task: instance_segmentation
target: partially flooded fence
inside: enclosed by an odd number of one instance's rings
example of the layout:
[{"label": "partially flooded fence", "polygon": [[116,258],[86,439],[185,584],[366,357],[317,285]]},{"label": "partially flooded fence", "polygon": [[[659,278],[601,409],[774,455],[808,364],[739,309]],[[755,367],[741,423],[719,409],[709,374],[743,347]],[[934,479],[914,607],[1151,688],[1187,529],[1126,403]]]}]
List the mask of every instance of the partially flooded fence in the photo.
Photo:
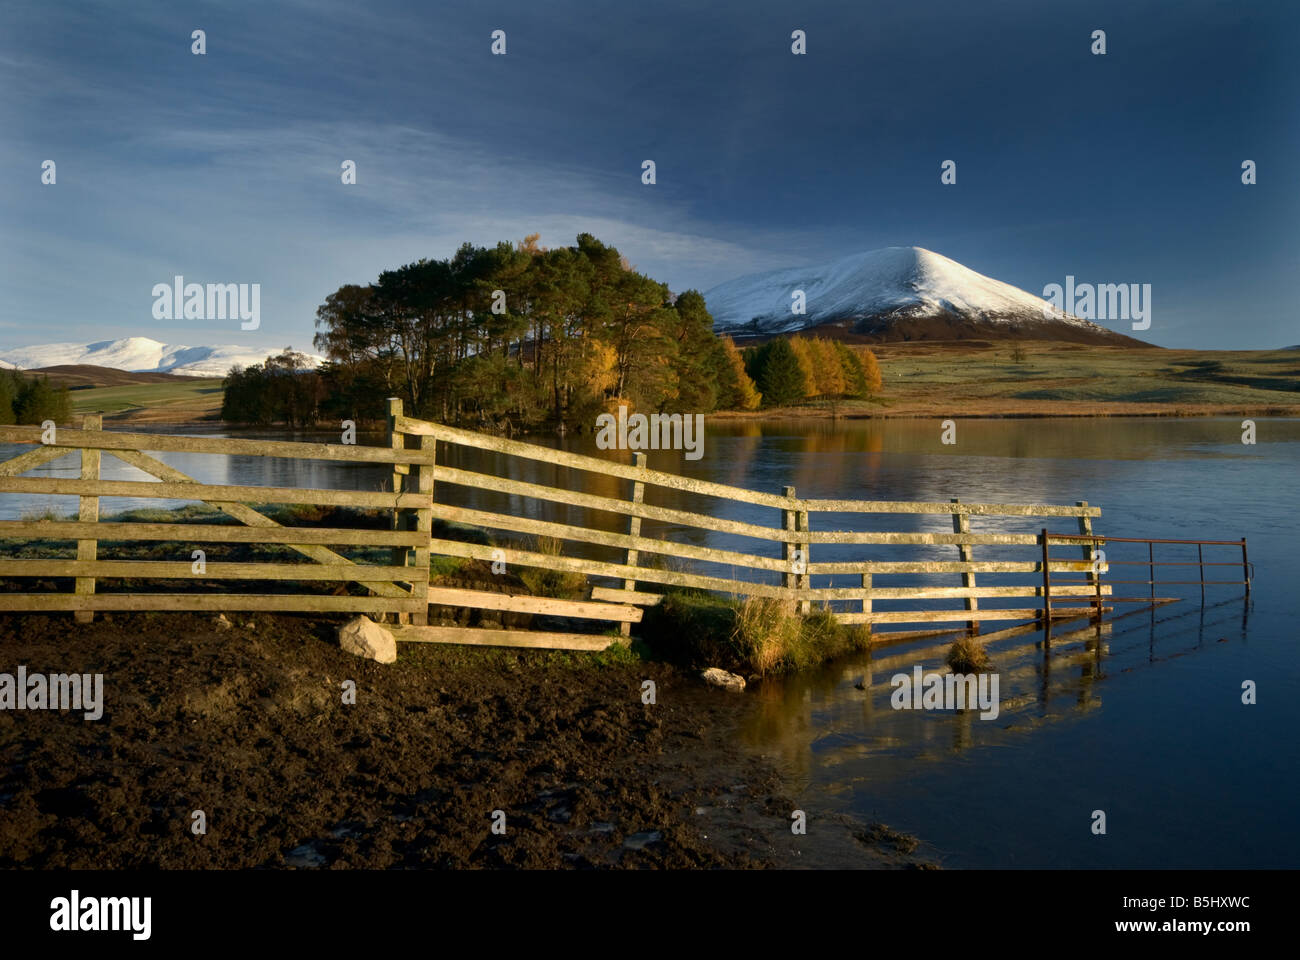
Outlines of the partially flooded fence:
[{"label": "partially flooded fence", "polygon": [[[770,598],[806,612],[824,607],[843,623],[937,625],[974,629],[984,622],[1044,621],[1100,613],[1111,589],[1093,555],[1092,522],[1102,511],[1084,501],[1066,505],[804,499],[790,485],[769,493],[647,468],[643,453],[627,464],[409,418],[395,399],[389,406],[389,443],[385,447],[105,432],[92,417],[79,429],[60,428],[49,438],[39,427],[0,427],[0,442],[34,446],[0,465],[0,494],[60,494],[78,497],[78,519],[0,521],[0,541],[41,540],[76,544],[76,558],[0,558],[0,579],[71,580],[72,589],[0,593],[0,611],[72,610],[86,620],[97,610],[249,610],[396,614],[399,639],[595,649],[609,645],[610,635],[581,631],[572,620],[619,625],[625,635],[670,588],[693,588],[740,599]],[[204,484],[143,451],[347,461],[392,466],[392,490],[372,491]],[[538,596],[469,587],[429,585],[431,565],[437,556],[484,562],[496,570],[530,567],[576,574],[588,585],[582,598]],[[140,541],[279,544],[309,562],[207,562],[201,572],[191,562],[100,558],[100,544]],[[99,498],[126,496],[204,502],[238,523],[104,522],[99,519]],[[391,514],[390,529],[283,525],[251,505],[265,503],[352,507]],[[430,606],[556,617],[564,630],[497,629],[429,622]],[[1011,527],[1070,519],[1078,528],[1075,558],[1047,556],[1045,532]],[[229,593],[206,589],[221,580],[325,585],[334,593]],[[99,592],[97,583],[192,580],[192,587],[166,593]],[[79,452],[80,478],[22,477],[24,471]],[[101,453],[117,458],[155,478],[136,482],[100,478]],[[385,548],[383,561],[344,556],[344,548]],[[493,461],[490,470],[466,470],[466,450]],[[539,484],[539,464],[557,473],[556,482]],[[1089,604],[1089,610],[1056,607],[1066,598]],[[1073,584],[1052,578],[1076,574]]]},{"label": "partially flooded fence", "polygon": [[[1181,597],[1157,596],[1157,587],[1176,586],[1198,586],[1203,601],[1206,586],[1241,586],[1248,595],[1251,591],[1254,569],[1249,559],[1246,537],[1234,540],[1159,539],[1093,536],[1049,533],[1045,528],[1042,533],[1044,545],[1082,544],[1086,550],[1095,550],[1106,565],[1124,568],[1119,572],[1125,579],[1108,578],[1108,584],[1148,588],[1150,594],[1143,596],[1111,596],[1111,602],[1154,603],[1174,602]],[[1171,548],[1196,548],[1195,560],[1189,550],[1183,550],[1172,560],[1166,553]],[[1117,557],[1105,557],[1105,548],[1109,545],[1123,552]],[[1185,568],[1197,567],[1196,579],[1183,579]],[[1131,579],[1126,576],[1129,572],[1147,575],[1145,579]],[[1210,575],[1221,579],[1206,579],[1206,567],[1213,568]],[[1162,553],[1157,560],[1155,547],[1161,545]],[[1206,559],[1206,548],[1210,548],[1210,559]],[[1053,590],[1048,586],[1049,603]],[[1221,559],[1226,554],[1232,555],[1232,559]],[[1240,579],[1231,578],[1239,571]]]},{"label": "partially flooded fence", "polygon": [[[429,547],[434,555],[566,571],[608,583],[592,585],[588,604],[568,608],[568,615],[624,623],[640,620],[640,608],[660,603],[665,588],[693,588],[739,598],[768,598],[796,605],[803,613],[825,606],[844,624],[949,623],[975,628],[982,622],[1036,620],[1050,616],[1042,580],[1044,571],[1083,574],[1084,584],[1058,587],[1057,596],[1106,597],[1111,588],[1100,582],[1101,568],[1084,549],[1078,559],[1042,560],[1038,533],[972,530],[972,526],[1004,518],[1072,518],[1085,536],[1101,510],[1084,502],[1066,505],[800,499],[792,486],[773,494],[647,468],[644,453],[625,464],[405,417],[396,401],[390,409],[391,444],[398,449],[410,438],[419,438],[423,449],[476,450],[497,456],[496,470],[473,471],[439,462],[427,469],[439,491],[431,508],[434,519],[481,529],[580,545],[604,557],[566,555],[498,544],[435,537]],[[912,530],[867,531],[843,528],[826,519],[840,515],[939,518],[951,522],[951,532]],[[495,609],[524,610],[523,602],[471,590],[439,590],[438,602],[469,607],[488,602]],[[904,559],[814,559],[825,547],[881,546]],[[564,469],[568,483],[543,484],[515,478],[520,460]],[[443,484],[496,496],[499,508],[453,505],[441,491]],[[411,638],[450,640],[468,636],[466,628],[429,626],[402,632]],[[625,495],[616,497],[587,492],[591,476],[622,481]],[[542,519],[548,505],[582,510],[579,524]],[[949,575],[960,585],[897,585],[897,578]],[[1025,548],[1017,558],[978,558],[975,551],[991,548]],[[854,580],[851,586],[815,585],[813,580],[838,576]],[[738,550],[700,544],[705,539],[736,541]],[[1027,600],[1034,605],[988,606],[980,602]],[[989,574],[1021,583],[980,583]],[[935,559],[936,548],[952,551],[952,559]],[[894,601],[909,601],[913,609],[891,609]],[[667,505],[663,493],[690,506]],[[651,537],[642,524],[656,524],[659,534]],[[608,529],[611,516],[623,524],[623,530]],[[938,600],[960,601],[959,605],[935,606]],[[1060,611],[1062,618],[1079,617],[1078,611]]]}]

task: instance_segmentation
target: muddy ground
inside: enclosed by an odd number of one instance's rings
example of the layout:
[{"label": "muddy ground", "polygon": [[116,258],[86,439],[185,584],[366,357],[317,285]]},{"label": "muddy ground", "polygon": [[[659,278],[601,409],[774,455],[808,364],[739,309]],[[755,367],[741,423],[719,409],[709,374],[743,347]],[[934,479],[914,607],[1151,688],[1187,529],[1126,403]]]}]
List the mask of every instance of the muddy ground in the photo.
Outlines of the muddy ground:
[{"label": "muddy ground", "polygon": [[[781,867],[815,861],[806,839],[790,837],[790,802],[772,765],[740,745],[734,731],[746,707],[744,695],[723,693],[668,665],[612,656],[402,644],[397,664],[382,666],[340,651],[335,640],[336,619],[233,613],[234,629],[223,629],[207,614],[98,614],[93,625],[75,625],[70,614],[0,616],[0,671],[104,673],[104,717],[89,722],[78,712],[0,710],[0,868],[346,868]],[[883,828],[837,823],[836,865],[879,867],[914,865],[913,843]],[[640,701],[645,679],[657,683],[656,705]],[[356,705],[343,704],[342,683],[355,681]],[[505,811],[505,835],[491,832],[494,810]],[[206,835],[190,831],[196,809],[206,815]]]}]

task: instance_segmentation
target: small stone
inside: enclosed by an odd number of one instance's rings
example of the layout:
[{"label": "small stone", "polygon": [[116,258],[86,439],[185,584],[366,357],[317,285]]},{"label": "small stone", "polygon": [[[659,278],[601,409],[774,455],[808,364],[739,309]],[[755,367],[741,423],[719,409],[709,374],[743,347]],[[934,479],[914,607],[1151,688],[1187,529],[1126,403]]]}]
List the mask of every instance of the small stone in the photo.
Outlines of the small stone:
[{"label": "small stone", "polygon": [[745,690],[746,680],[740,676],[715,667],[706,669],[699,675],[709,685],[737,692]]},{"label": "small stone", "polygon": [[214,624],[217,629],[223,631],[227,631],[233,629],[234,625],[226,616],[224,613],[219,613],[214,620]]},{"label": "small stone", "polygon": [[375,623],[366,616],[362,615],[354,618],[339,628],[338,634],[340,648],[347,652],[385,664],[395,662],[397,658],[396,643],[392,633]]},{"label": "small stone", "polygon": [[642,831],[626,837],[623,843],[624,848],[631,850],[640,850],[644,849],[651,844],[660,842],[663,834],[659,831]]},{"label": "small stone", "polygon": [[284,857],[286,865],[297,868],[317,868],[323,866],[327,863],[327,858],[323,855],[311,844],[303,844],[286,853]]}]

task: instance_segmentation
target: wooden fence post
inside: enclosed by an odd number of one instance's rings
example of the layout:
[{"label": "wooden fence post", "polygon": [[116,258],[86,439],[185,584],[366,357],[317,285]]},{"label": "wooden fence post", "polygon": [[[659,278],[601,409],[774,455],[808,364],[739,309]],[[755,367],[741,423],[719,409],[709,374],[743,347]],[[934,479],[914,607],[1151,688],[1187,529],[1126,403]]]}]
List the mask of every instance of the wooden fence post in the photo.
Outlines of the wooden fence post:
[{"label": "wooden fence post", "polygon": [[[953,514],[953,532],[957,534],[970,534],[970,525],[969,514],[962,512]],[[969,544],[958,544],[959,558],[964,563],[973,563],[973,547]],[[974,589],[976,585],[974,571],[962,571],[962,587]],[[978,609],[978,601],[974,596],[965,598],[965,610],[974,611]],[[981,624],[976,619],[966,622],[967,631],[978,632]],[[952,503],[959,504],[960,498],[952,498]]]},{"label": "wooden fence post", "polygon": [[1249,569],[1249,564],[1247,550],[1247,542],[1245,536],[1241,540],[1243,576],[1246,594],[1251,593],[1251,579]]},{"label": "wooden fence post", "polygon": [[[414,552],[414,571],[411,583],[413,596],[421,600],[420,609],[412,613],[411,622],[415,625],[428,625],[428,599],[431,559],[430,542],[432,535],[432,503],[434,491],[434,462],[419,464],[417,478],[418,492],[430,496],[430,508],[419,509],[416,514],[416,529],[424,536]],[[436,459],[436,438],[432,436],[420,436],[420,450],[429,454],[430,462]]]},{"label": "wooden fence post", "polygon": [[[387,398],[387,426],[389,445],[393,450],[405,450],[405,437],[397,428],[397,419],[403,416],[403,402],[401,398]],[[410,468],[408,464],[394,463],[392,476],[393,494],[401,493],[403,488],[403,475],[409,474]],[[391,565],[396,566],[406,566],[408,562],[408,552],[406,547],[393,547],[391,553]],[[397,532],[406,529],[400,508],[393,507],[391,529]],[[410,620],[406,613],[397,613],[396,617],[397,623],[406,623]]]},{"label": "wooden fence post", "polygon": [[[638,480],[633,483],[632,495],[630,502],[636,504],[642,504],[644,497],[644,483]],[[639,537],[641,532],[641,517],[633,515],[629,520],[629,535],[633,537]],[[626,553],[625,566],[636,566],[639,556],[639,551],[634,548],[629,548]],[[645,470],[647,461],[646,454],[638,452],[634,454],[634,466],[639,470]],[[625,621],[620,624],[620,631],[623,636],[630,636],[631,628],[631,623]],[[623,590],[635,590],[637,581],[633,579],[624,579]]]},{"label": "wooden fence post", "polygon": [[[873,612],[872,586],[874,576],[870,573],[863,573],[861,576],[861,584],[863,588],[863,594],[861,602],[861,612],[865,614],[869,614]],[[870,621],[868,621],[868,628],[870,628]]]},{"label": "wooden fence post", "polygon": [[[100,480],[101,450],[82,447],[81,452],[81,480]],[[98,522],[99,502],[98,496],[80,496],[79,501],[79,522]],[[97,557],[97,540],[78,540],[77,561],[95,561]],[[96,582],[94,577],[77,577],[75,584],[75,593],[79,595],[94,595]],[[89,414],[84,417],[82,429],[88,431],[98,431],[102,429],[102,417],[97,414]],[[78,610],[73,614],[77,623],[91,623],[94,618],[94,610]]]},{"label": "wooden fence post", "polygon": [[[1094,588],[1093,616],[1099,619],[1102,615],[1102,603],[1100,565],[1094,557],[1094,552],[1100,548],[1101,541],[1088,540],[1084,542],[1082,549],[1083,559],[1091,564],[1086,577],[1088,584]],[[1082,536],[1092,537],[1093,531],[1090,516],[1083,512],[1078,516],[1078,531]],[[1076,501],[1076,506],[1086,509],[1089,505],[1087,500]]]},{"label": "wooden fence post", "polygon": [[[797,602],[793,596],[793,591],[798,587],[798,575],[794,572],[795,566],[795,556],[798,548],[796,544],[786,537],[782,542],[782,557],[786,567],[786,571],[783,575],[783,586],[792,593],[789,602],[792,609],[798,610]],[[797,515],[795,511],[787,508],[782,510],[783,522],[783,529],[788,532],[796,530],[797,520]],[[785,486],[784,491],[784,497],[794,500],[796,493],[795,486]]]},{"label": "wooden fence post", "polygon": [[1049,536],[1047,528],[1043,528],[1041,532],[1043,589],[1044,615],[1044,621],[1049,631],[1051,623],[1051,591],[1049,545]]},{"label": "wooden fence post", "polygon": [[[799,586],[804,589],[809,589],[811,584],[811,577],[808,571],[810,563],[810,544],[806,542],[801,542],[797,545],[801,553],[804,572],[799,578]],[[809,512],[801,509],[797,514],[797,529],[801,532],[807,533],[809,529]],[[802,615],[808,615],[811,611],[811,600],[805,599],[800,602],[799,611]]]}]

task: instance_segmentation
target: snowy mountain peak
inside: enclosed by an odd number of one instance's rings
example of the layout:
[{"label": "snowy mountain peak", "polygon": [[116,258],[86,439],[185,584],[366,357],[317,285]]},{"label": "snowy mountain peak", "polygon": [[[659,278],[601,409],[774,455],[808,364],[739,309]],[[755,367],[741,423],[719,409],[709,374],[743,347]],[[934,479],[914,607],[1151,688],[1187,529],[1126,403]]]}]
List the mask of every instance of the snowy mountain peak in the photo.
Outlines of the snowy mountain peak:
[{"label": "snowy mountain peak", "polygon": [[[92,365],[132,372],[153,372],[200,377],[224,377],[233,365],[248,366],[260,363],[276,351],[232,345],[204,346],[171,345],[146,337],[136,336],[85,344],[63,343],[32,346],[0,352],[0,367],[35,369],[58,365]],[[307,354],[314,365],[323,362],[323,357]]]},{"label": "snowy mountain peak", "polygon": [[[854,254],[824,264],[782,269],[736,278],[711,289],[704,295],[718,332],[741,336],[771,336],[832,324],[845,333],[869,339],[887,340],[1025,336],[1098,342],[1124,338],[1092,322],[1059,313],[1049,318],[1050,305],[1043,299],[1011,285],[983,275],[947,257],[922,247],[887,247]],[[802,289],[807,309],[803,315],[792,312],[793,295]]]}]

